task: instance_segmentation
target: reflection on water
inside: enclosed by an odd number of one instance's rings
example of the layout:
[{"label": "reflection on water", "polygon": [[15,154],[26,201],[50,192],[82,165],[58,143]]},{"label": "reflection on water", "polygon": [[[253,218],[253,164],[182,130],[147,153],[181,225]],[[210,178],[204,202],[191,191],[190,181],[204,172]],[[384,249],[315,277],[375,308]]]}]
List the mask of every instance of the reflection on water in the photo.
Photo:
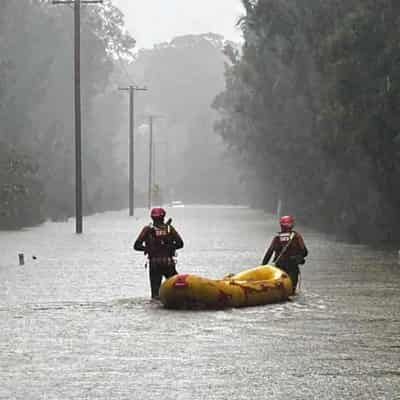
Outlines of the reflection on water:
[{"label": "reflection on water", "polygon": [[[0,239],[6,250],[0,257],[0,399],[285,399],[397,399],[400,392],[399,313],[400,274],[395,253],[335,242],[307,229],[302,229],[311,254],[303,272],[301,293],[289,302],[258,307],[212,311],[167,310],[149,299],[148,279],[142,255],[131,252],[131,245],[140,227],[147,222],[147,218],[130,219],[123,212],[103,214],[88,218],[85,235],[76,237],[73,222],[52,224],[22,232],[0,233]],[[175,224],[184,237],[186,246],[179,256],[178,271],[216,277],[257,265],[276,227],[274,218],[243,208],[186,207],[170,210]],[[18,266],[16,254],[37,255],[37,261],[29,258],[25,266]]]}]

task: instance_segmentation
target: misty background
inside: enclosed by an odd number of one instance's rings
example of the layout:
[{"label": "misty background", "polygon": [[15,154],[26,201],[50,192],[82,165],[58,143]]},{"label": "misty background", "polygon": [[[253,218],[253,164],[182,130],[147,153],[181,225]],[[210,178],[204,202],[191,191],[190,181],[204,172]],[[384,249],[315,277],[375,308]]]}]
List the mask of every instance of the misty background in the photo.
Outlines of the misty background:
[{"label": "misty background", "polygon": [[[275,213],[279,202],[283,213],[292,213],[303,223],[351,240],[360,241],[392,241],[398,239],[397,224],[400,216],[398,178],[400,162],[398,35],[399,4],[389,0],[338,1],[306,0],[291,2],[277,0],[221,2],[221,8],[211,10],[212,5],[202,5],[217,17],[216,21],[227,21],[222,4],[230,8],[232,35],[226,38],[220,32],[200,31],[204,26],[199,21],[192,30],[172,37],[157,28],[164,40],[135,42],[135,27],[127,29],[122,9],[129,14],[134,2],[106,0],[102,6],[82,7],[82,84],[84,214],[127,208],[128,201],[128,96],[117,88],[131,84],[149,87],[148,91],[135,93],[136,132],[135,167],[135,193],[137,206],[144,206],[147,194],[149,114],[157,115],[154,124],[155,155],[154,182],[158,189],[160,203],[179,200],[188,203],[243,204]],[[48,1],[20,0],[0,2],[0,229],[13,229],[39,224],[47,219],[64,220],[74,215],[73,13],[69,7],[55,7]],[[176,18],[191,22],[183,9]],[[153,27],[159,27],[158,16],[153,15]]]}]

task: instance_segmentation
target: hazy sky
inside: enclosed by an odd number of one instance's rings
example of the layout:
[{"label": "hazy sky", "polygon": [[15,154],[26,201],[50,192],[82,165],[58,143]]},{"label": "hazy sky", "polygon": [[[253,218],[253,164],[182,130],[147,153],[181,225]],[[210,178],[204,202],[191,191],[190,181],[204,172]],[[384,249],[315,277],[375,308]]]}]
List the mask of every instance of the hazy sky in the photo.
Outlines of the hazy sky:
[{"label": "hazy sky", "polygon": [[241,41],[241,32],[235,25],[238,19],[243,13],[243,8],[240,0],[119,0],[113,0],[114,4],[124,12],[126,27],[138,43],[136,48],[150,47],[154,44],[171,40],[175,36],[185,34],[214,32],[221,34],[227,39],[235,41]]}]

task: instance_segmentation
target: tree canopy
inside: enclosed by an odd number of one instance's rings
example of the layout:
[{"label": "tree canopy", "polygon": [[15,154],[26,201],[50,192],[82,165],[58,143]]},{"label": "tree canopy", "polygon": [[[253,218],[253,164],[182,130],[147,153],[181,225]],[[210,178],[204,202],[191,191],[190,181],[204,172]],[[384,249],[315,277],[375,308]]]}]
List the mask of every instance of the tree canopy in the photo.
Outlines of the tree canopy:
[{"label": "tree canopy", "polygon": [[398,26],[400,6],[394,0],[338,0],[334,1],[314,0],[287,1],[283,0],[244,0],[245,15],[240,22],[245,38],[242,55],[226,71],[226,90],[216,97],[214,105],[221,115],[215,129],[239,154],[251,185],[254,204],[271,211],[275,210],[278,199],[282,200],[286,211],[313,225],[355,240],[393,240],[399,236],[393,222],[399,220],[400,212],[398,207],[400,191],[395,184],[399,166],[399,65]]},{"label": "tree canopy", "polygon": [[[73,75],[73,14],[70,7],[59,7],[40,0],[1,1],[0,25],[0,139],[3,143],[1,155],[2,164],[12,166],[3,170],[0,179],[1,209],[0,228],[15,228],[39,223],[46,218],[63,219],[74,214]],[[114,128],[113,123],[118,116],[117,109],[107,118],[107,107],[115,101],[120,105],[119,96],[109,89],[111,76],[114,72],[116,56],[130,56],[135,42],[123,29],[123,14],[108,0],[100,7],[82,7],[82,72],[83,126],[85,198],[84,212],[88,213],[107,208],[123,207],[125,196],[116,196],[124,190],[120,162],[113,153]]]}]

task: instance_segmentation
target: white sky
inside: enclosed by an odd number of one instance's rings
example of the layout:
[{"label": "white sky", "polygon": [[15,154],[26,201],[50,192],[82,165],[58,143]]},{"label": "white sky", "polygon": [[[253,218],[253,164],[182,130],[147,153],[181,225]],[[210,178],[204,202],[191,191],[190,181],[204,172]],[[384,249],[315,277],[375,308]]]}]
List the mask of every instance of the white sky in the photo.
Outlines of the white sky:
[{"label": "white sky", "polygon": [[235,25],[238,19],[244,12],[241,0],[113,0],[114,4],[121,9],[125,16],[125,23],[128,30],[137,41],[136,49],[151,47],[157,43],[169,41],[174,37],[179,35],[205,33],[211,32],[221,34],[227,39],[237,42],[241,42],[241,32]]}]

